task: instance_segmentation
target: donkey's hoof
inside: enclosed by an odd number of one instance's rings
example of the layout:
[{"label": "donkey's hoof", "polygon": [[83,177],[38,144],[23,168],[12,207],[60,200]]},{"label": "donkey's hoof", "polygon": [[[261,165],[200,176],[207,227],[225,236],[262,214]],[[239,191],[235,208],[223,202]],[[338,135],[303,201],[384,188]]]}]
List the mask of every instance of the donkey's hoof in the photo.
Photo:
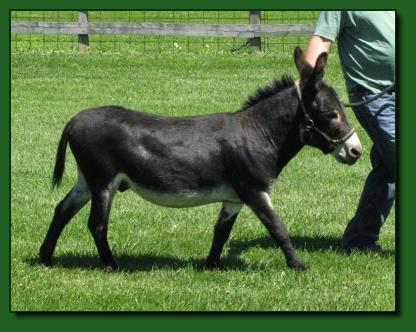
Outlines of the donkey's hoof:
[{"label": "donkey's hoof", "polygon": [[119,269],[117,265],[118,264],[108,264],[103,266],[103,270],[106,272],[117,272]]},{"label": "donkey's hoof", "polygon": [[40,260],[41,264],[47,267],[49,267],[53,265],[52,262],[52,260],[50,259],[44,259],[40,258]]},{"label": "donkey's hoof", "polygon": [[288,263],[289,268],[299,271],[304,271],[304,272],[308,270],[308,269],[304,264],[299,261],[293,261]]},{"label": "donkey's hoof", "polygon": [[50,255],[47,255],[41,252],[39,254],[39,259],[41,263],[42,264],[46,266],[51,266],[52,264],[52,259]]},{"label": "donkey's hoof", "polygon": [[207,260],[204,265],[204,268],[208,270],[219,270],[221,269],[221,265],[220,265],[219,261],[213,261]]}]

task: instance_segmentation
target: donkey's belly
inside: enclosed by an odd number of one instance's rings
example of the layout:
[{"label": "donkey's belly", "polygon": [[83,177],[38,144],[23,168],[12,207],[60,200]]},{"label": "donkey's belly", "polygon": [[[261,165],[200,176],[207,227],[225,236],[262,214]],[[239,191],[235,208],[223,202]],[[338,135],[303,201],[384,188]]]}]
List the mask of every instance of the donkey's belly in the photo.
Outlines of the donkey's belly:
[{"label": "donkey's belly", "polygon": [[125,174],[118,174],[113,181],[113,185],[117,188],[121,181],[125,181],[131,189],[135,191],[141,197],[155,204],[168,207],[174,207],[178,208],[185,207],[190,207],[203,205],[215,202],[233,202],[238,203],[240,201],[236,193],[230,186],[223,184],[210,188],[205,188],[197,190],[192,189],[177,191],[179,192],[166,192],[156,191],[145,187],[133,181]]}]

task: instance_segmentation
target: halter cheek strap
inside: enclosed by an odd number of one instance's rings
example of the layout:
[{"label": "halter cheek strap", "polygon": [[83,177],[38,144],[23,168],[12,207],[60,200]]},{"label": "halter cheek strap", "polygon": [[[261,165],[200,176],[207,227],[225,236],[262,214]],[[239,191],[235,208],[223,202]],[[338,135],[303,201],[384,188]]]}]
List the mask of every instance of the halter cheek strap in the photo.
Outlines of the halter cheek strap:
[{"label": "halter cheek strap", "polygon": [[297,96],[302,110],[304,114],[305,123],[304,126],[304,137],[305,143],[311,139],[314,133],[318,134],[323,137],[325,141],[329,144],[327,153],[331,152],[335,149],[337,145],[341,144],[348,140],[355,132],[355,129],[352,127],[343,137],[339,138],[333,138],[328,135],[317,127],[312,119],[307,112],[304,104],[302,98],[300,89],[298,85],[296,85]]}]

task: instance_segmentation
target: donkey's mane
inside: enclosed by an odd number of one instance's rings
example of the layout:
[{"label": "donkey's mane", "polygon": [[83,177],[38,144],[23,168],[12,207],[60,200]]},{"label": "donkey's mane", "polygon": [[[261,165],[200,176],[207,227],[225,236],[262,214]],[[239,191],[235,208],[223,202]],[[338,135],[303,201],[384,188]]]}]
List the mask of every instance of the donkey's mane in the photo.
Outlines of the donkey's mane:
[{"label": "donkey's mane", "polygon": [[295,84],[293,78],[289,75],[283,75],[280,80],[276,80],[269,85],[258,89],[255,94],[249,96],[245,103],[243,105],[238,111],[244,111],[260,102],[260,101],[268,98],[287,88],[292,86]]}]

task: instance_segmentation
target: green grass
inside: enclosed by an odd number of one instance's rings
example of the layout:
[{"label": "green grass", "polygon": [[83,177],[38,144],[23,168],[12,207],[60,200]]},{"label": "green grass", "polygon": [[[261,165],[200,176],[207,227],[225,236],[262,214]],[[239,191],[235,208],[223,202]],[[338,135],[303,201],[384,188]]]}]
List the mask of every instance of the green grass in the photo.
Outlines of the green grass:
[{"label": "green grass", "polygon": [[[272,193],[273,204],[288,227],[299,256],[310,268],[306,274],[287,269],[281,250],[277,249],[261,224],[248,208],[243,208],[223,253],[224,271],[203,271],[201,267],[211,244],[214,223],[220,208],[219,203],[191,209],[169,209],[152,205],[131,192],[120,193],[115,198],[110,221],[109,241],[123,271],[109,274],[101,271],[96,249],[86,225],[89,208],[84,208],[65,229],[55,252],[55,266],[48,268],[38,264],[37,253],[49,225],[55,206],[71,187],[77,177],[73,157],[68,154],[66,171],[61,189],[51,191],[51,176],[56,148],[63,126],[77,112],[88,107],[107,104],[118,104],[155,113],[175,116],[235,111],[251,92],[284,73],[296,74],[291,54],[244,56],[224,56],[181,54],[149,55],[97,54],[12,54],[12,142],[11,297],[11,310],[16,311],[50,310],[135,311],[171,310],[188,311],[223,310],[290,311],[395,311],[395,214],[393,210],[382,231],[381,244],[386,251],[381,254],[344,254],[339,251],[339,241],[347,222],[354,212],[364,180],[370,168],[369,157],[370,141],[349,111],[350,119],[356,126],[364,146],[364,155],[354,167],[347,167],[311,148],[306,148],[285,168]],[[326,80],[346,98],[337,56],[331,55]]]}]

